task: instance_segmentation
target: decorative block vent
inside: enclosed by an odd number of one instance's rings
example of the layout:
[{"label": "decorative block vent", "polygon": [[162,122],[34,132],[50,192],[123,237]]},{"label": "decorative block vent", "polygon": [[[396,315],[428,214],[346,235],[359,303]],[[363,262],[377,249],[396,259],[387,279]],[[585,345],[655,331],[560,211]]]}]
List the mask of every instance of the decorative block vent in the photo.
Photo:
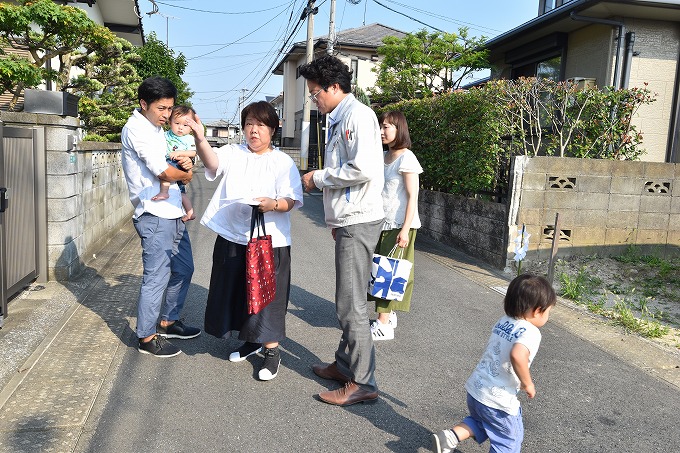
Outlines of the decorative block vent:
[{"label": "decorative block vent", "polygon": [[[572,229],[559,229],[559,235],[558,242],[572,242]],[[543,237],[545,240],[552,241],[555,234],[555,229],[554,225],[548,225],[543,228]]]},{"label": "decorative block vent", "polygon": [[652,193],[664,195],[670,195],[671,191],[671,182],[661,182],[649,181],[645,183],[644,190],[645,193]]},{"label": "decorative block vent", "polygon": [[571,190],[575,189],[576,185],[576,177],[548,176],[548,188],[550,189],[567,190]]}]

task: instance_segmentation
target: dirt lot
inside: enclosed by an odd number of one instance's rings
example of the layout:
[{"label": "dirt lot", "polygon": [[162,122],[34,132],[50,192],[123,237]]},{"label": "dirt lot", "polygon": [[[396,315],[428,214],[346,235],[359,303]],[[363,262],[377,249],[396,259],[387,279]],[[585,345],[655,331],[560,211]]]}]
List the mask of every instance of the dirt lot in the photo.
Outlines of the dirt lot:
[{"label": "dirt lot", "polygon": [[[641,256],[632,249],[627,253],[616,257],[582,256],[565,258],[558,261],[555,268],[554,286],[561,297],[571,300],[627,329],[676,349],[680,349],[680,258],[660,258],[652,256]],[[547,274],[548,264],[543,262],[524,265],[523,270],[531,271],[543,275]]]}]

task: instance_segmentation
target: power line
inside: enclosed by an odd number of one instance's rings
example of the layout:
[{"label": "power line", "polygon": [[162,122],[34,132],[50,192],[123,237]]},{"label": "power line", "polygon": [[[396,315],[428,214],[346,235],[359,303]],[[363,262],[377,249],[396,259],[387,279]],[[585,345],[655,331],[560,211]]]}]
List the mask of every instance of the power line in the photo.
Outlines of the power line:
[{"label": "power line", "polygon": [[234,45],[239,44],[237,45],[252,44],[273,43],[279,40],[264,40],[262,41],[241,41],[237,43],[220,43],[202,44],[180,45],[173,45],[173,48],[192,47],[204,47],[215,46]]},{"label": "power line", "polygon": [[438,28],[421,21],[406,14],[398,11],[383,4],[376,0],[373,0],[375,3],[389,10],[401,15],[421,24],[433,29],[434,30],[444,33],[444,30],[442,30]]},{"label": "power line", "polygon": [[499,30],[471,23],[450,18],[449,17],[437,14],[402,3],[398,2],[394,0],[384,0],[384,1],[424,14],[434,18],[453,23],[461,25],[484,32],[486,31],[490,32],[499,33],[503,30]]},{"label": "power line", "polygon": [[219,48],[203,54],[186,59],[191,60],[203,57],[219,51],[224,49],[236,43],[258,31],[263,28],[279,16],[280,13],[277,13],[273,18],[263,24],[259,27],[247,34],[238,39]]},{"label": "power line", "polygon": [[228,12],[218,11],[204,10],[174,5],[159,1],[156,0],[155,3],[167,6],[174,8],[182,9],[191,11],[207,13],[213,14],[234,15],[252,14],[257,13],[264,12],[279,8],[287,4],[288,3],[284,3],[280,5],[265,9],[261,10],[254,11],[236,12]]}]

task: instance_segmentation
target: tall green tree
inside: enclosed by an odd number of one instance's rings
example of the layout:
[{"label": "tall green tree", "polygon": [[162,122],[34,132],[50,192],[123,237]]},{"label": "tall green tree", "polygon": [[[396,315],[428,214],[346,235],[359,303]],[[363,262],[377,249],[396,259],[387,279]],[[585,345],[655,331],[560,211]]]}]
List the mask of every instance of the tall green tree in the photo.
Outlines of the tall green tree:
[{"label": "tall green tree", "polygon": [[481,49],[486,37],[475,38],[469,36],[468,29],[464,27],[459,29],[457,34],[441,32],[429,33],[425,30],[399,38],[390,36],[383,39],[383,45],[376,50],[383,57],[378,67],[374,69],[377,73],[376,86],[371,90],[371,100],[381,102],[393,102],[431,96],[455,90],[472,72],[490,67],[487,57],[488,51]]},{"label": "tall green tree", "polygon": [[79,103],[79,114],[84,123],[88,134],[94,134],[112,141],[117,141],[117,134],[121,131],[131,112],[137,105],[137,88],[142,81],[134,66],[140,58],[136,53],[132,44],[122,38],[117,38],[107,46],[99,48],[95,53],[89,53],[83,58],[77,60],[76,65],[84,72],[71,80],[68,86],[70,90],[81,96]]},{"label": "tall green tree", "polygon": [[[57,82],[57,89],[64,90],[68,87],[70,70],[76,59],[80,58],[86,53],[107,45],[115,39],[115,35],[108,29],[93,22],[82,9],[70,6],[60,5],[50,0],[22,0],[17,3],[0,3],[0,45],[28,52],[29,58],[18,56],[0,59],[0,74],[4,74],[2,85],[6,90],[14,93],[9,109],[13,109],[24,87],[35,86],[43,79]],[[46,69],[54,58],[58,59],[58,68]],[[15,80],[12,85],[9,80]]]},{"label": "tall green tree", "polygon": [[152,32],[146,39],[145,45],[135,50],[140,59],[133,64],[142,80],[154,76],[160,76],[169,79],[176,86],[178,93],[176,100],[177,104],[185,104],[193,94],[189,89],[188,84],[181,79],[184,73],[188,64],[186,58],[181,52],[176,56],[174,51],[157,38],[156,34]]}]

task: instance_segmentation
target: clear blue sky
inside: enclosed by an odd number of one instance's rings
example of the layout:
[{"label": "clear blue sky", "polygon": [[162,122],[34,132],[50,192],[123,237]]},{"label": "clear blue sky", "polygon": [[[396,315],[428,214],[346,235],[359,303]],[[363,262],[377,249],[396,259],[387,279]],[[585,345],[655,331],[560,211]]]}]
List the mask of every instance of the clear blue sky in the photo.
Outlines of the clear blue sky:
[{"label": "clear blue sky", "polygon": [[[150,0],[138,0],[145,33],[156,32],[158,39],[166,41],[173,50],[186,56],[189,64],[183,77],[195,94],[191,101],[203,121],[223,119],[234,122],[242,89],[247,89],[247,102],[262,100],[267,96],[275,96],[281,93],[283,78],[271,74],[271,70],[293,43],[306,40],[306,22],[298,25],[302,10],[307,4],[307,0],[260,0],[251,2],[216,0],[156,0],[157,14],[147,15],[155,9]],[[537,16],[539,0],[361,0],[336,0],[336,31],[378,23],[407,32],[414,32],[424,28],[455,32],[462,26],[469,27],[471,35],[491,38],[526,22]],[[315,0],[319,10],[315,18],[314,37],[328,36],[331,0]]]}]

